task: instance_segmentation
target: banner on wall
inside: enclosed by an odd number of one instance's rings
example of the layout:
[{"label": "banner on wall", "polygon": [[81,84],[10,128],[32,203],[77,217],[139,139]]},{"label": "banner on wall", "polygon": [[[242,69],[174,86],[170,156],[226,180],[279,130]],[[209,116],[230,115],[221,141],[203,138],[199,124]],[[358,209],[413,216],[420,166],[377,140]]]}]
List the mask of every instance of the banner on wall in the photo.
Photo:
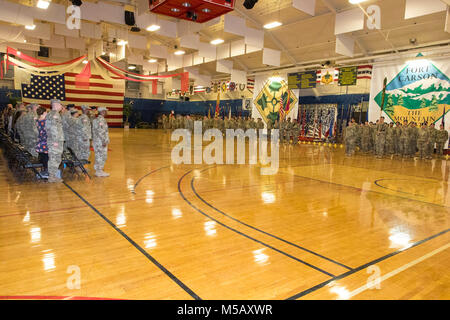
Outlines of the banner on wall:
[{"label": "banner on wall", "polygon": [[289,89],[309,89],[316,88],[317,71],[306,71],[305,72],[291,73],[288,74],[288,85]]},{"label": "banner on wall", "polygon": [[253,102],[264,122],[266,125],[269,120],[275,121],[281,117],[289,118],[297,103],[298,99],[294,93],[288,88],[288,84],[284,80],[275,78],[269,78],[265,83],[261,90]]},{"label": "banner on wall", "polygon": [[357,67],[342,67],[339,69],[338,84],[340,86],[352,86],[357,84],[357,82],[358,72]]},{"label": "banner on wall", "polygon": [[[374,66],[372,75],[369,110],[369,121],[375,121],[381,116],[381,110],[387,121],[402,122],[405,120],[419,124],[423,122],[432,123],[440,122],[445,111],[446,115],[450,109],[450,59],[435,61],[429,60],[425,58],[413,60],[402,65],[378,66]],[[383,89],[383,83],[386,76],[387,82],[384,103],[382,103]],[[450,121],[445,121],[447,126]]]}]

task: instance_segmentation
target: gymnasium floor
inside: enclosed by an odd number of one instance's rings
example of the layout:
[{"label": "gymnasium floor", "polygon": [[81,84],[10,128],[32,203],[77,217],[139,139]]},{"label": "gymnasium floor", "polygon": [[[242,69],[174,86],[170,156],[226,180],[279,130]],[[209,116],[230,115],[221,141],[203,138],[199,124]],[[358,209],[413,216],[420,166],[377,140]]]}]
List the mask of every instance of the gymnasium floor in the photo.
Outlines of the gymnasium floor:
[{"label": "gymnasium floor", "polygon": [[[325,146],[302,145],[280,147],[280,170],[275,176],[262,176],[257,165],[171,165],[171,137],[159,130],[110,129],[111,144],[105,171],[112,173],[110,178],[73,179],[59,185],[40,183],[17,184],[9,171],[4,158],[0,156],[0,298],[68,299],[97,298],[130,299],[450,299],[450,226],[449,161],[377,160],[370,156],[344,157],[344,149]],[[69,289],[67,283],[74,267],[80,271],[80,289]],[[375,279],[375,289],[366,284]]]}]

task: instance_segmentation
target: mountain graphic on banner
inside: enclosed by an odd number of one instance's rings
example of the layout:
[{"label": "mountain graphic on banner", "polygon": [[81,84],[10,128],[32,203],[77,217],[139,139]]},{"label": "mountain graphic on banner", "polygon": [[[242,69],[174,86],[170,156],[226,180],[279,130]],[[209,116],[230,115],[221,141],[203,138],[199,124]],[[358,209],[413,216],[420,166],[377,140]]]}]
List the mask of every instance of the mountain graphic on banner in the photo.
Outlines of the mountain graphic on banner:
[{"label": "mountain graphic on banner", "polygon": [[[429,120],[434,121],[438,118],[432,113],[442,112],[443,108],[447,109],[450,105],[450,81],[448,77],[427,60],[417,60],[409,63],[400,73],[396,75],[386,87],[386,100],[383,110],[392,118],[397,118],[394,120],[401,120],[397,117],[409,110],[421,110],[421,115],[425,121]],[[377,104],[381,107],[382,99],[382,91],[380,91],[374,99]]]}]

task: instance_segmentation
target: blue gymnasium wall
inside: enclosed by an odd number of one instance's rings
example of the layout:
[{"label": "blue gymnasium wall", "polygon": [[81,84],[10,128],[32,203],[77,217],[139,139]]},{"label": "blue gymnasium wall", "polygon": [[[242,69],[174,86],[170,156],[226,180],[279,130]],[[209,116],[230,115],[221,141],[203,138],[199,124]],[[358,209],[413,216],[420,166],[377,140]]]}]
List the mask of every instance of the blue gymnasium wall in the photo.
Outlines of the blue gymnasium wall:
[{"label": "blue gymnasium wall", "polygon": [[[156,122],[158,115],[163,113],[168,114],[173,110],[177,116],[177,114],[185,115],[189,114],[208,115],[208,108],[210,111],[211,116],[213,116],[215,112],[216,100],[206,101],[187,101],[157,100],[125,98],[124,103],[132,104],[132,115],[129,120],[131,127],[134,127],[137,121],[137,117],[136,113],[140,114],[141,121],[152,123]],[[237,99],[235,100],[226,100],[220,101],[221,116],[228,116],[230,107],[233,116],[248,116],[250,111],[242,110],[242,99]]]}]

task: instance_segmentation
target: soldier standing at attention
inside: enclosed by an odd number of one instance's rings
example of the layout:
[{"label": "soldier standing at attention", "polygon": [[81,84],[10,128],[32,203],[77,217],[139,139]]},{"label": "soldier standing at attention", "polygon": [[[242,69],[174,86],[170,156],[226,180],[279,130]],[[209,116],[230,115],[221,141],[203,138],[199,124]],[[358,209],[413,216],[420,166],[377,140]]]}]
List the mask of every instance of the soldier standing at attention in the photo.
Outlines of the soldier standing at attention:
[{"label": "soldier standing at attention", "polygon": [[298,139],[300,132],[300,126],[298,122],[294,120],[293,121],[291,127],[291,131],[290,135],[292,136],[292,142],[293,144],[297,144],[298,143]]},{"label": "soldier standing at attention", "polygon": [[260,134],[260,130],[264,129],[264,123],[263,123],[261,118],[258,118],[256,123],[257,135],[259,138]]},{"label": "soldier standing at attention", "polygon": [[429,132],[429,138],[426,151],[427,159],[432,159],[434,151],[436,140],[436,136],[438,131],[435,127],[435,124],[433,123],[432,122],[428,128]]},{"label": "soldier standing at attention", "polygon": [[444,147],[449,138],[449,134],[448,133],[445,129],[443,124],[440,125],[440,131],[439,129],[436,133],[436,149],[437,155],[442,156]]},{"label": "soldier standing at attention", "polygon": [[394,124],[392,121],[387,128],[386,133],[385,152],[388,155],[393,155],[395,152],[395,131]]},{"label": "soldier standing at attention", "polygon": [[267,135],[269,139],[271,136],[271,132],[274,127],[274,123],[272,119],[268,119],[267,126]]},{"label": "soldier standing at attention", "polygon": [[428,144],[430,137],[430,131],[427,127],[427,126],[426,122],[422,123],[422,127],[417,131],[417,147],[419,151],[419,155],[420,159],[423,159],[427,157],[427,152]]},{"label": "soldier standing at attention", "polygon": [[89,115],[89,107],[84,105],[81,106],[82,112],[78,119],[82,127],[81,134],[78,138],[79,155],[79,159],[84,160],[88,160],[90,156],[90,141],[92,138],[92,128],[91,121]]},{"label": "soldier standing at attention", "polygon": [[415,123],[413,121],[410,125],[409,130],[408,141],[409,139],[409,155],[411,158],[415,156],[417,144],[417,142],[418,128],[417,128]]},{"label": "soldier standing at attention", "polygon": [[48,159],[48,173],[49,175],[48,182],[52,183],[57,182],[62,182],[62,179],[57,177],[58,171],[59,166],[61,162],[61,156],[63,151],[64,143],[64,134],[62,120],[60,112],[65,112],[62,105],[59,100],[50,100],[51,110],[47,115],[45,124],[45,128],[47,135]]},{"label": "soldier standing at attention", "polygon": [[375,153],[377,158],[382,158],[384,154],[385,145],[386,141],[386,137],[387,127],[386,123],[384,123],[384,117],[382,116],[376,126],[375,147]]},{"label": "soldier standing at attention", "polygon": [[79,118],[79,114],[77,109],[73,107],[70,111],[70,126],[71,144],[71,148],[73,152],[78,159],[81,159],[80,148],[80,140],[83,133],[83,130],[81,122]]},{"label": "soldier standing at attention", "polygon": [[394,136],[394,144],[395,154],[398,156],[400,156],[402,152],[401,149],[400,139],[401,133],[401,123],[399,122],[397,122],[395,127],[394,130],[395,135]]},{"label": "soldier standing at attention", "polygon": [[27,109],[27,113],[23,114],[19,120],[21,125],[23,138],[23,145],[26,149],[33,157],[37,157],[39,155],[36,151],[36,146],[38,142],[38,138],[39,134],[38,129],[36,123],[38,117],[36,111],[39,106],[36,104],[30,104],[26,107]]},{"label": "soldier standing at attention", "polygon": [[95,162],[94,167],[95,171],[95,175],[99,177],[108,177],[109,173],[104,172],[103,170],[107,157],[107,150],[109,142],[108,124],[107,123],[105,117],[107,113],[107,109],[104,107],[100,107],[98,110],[99,114],[92,124],[92,130],[93,144],[95,155]]},{"label": "soldier standing at attention", "polygon": [[169,121],[166,115],[164,113],[162,116],[162,121],[164,132],[166,133],[169,126],[169,122],[168,124]]},{"label": "soldier standing at attention", "polygon": [[344,130],[344,134],[345,152],[347,156],[352,156],[354,153],[356,145],[356,127],[355,123],[351,122],[350,121],[348,125]]},{"label": "soldier standing at attention", "polygon": [[400,134],[400,138],[399,142],[400,144],[401,154],[403,157],[407,157],[409,153],[409,147],[408,143],[409,139],[409,129],[408,125],[407,120],[405,120],[402,127],[401,126]]},{"label": "soldier standing at attention", "polygon": [[361,146],[362,150],[364,153],[368,153],[370,149],[371,130],[371,129],[367,120],[362,128],[361,137]]}]

